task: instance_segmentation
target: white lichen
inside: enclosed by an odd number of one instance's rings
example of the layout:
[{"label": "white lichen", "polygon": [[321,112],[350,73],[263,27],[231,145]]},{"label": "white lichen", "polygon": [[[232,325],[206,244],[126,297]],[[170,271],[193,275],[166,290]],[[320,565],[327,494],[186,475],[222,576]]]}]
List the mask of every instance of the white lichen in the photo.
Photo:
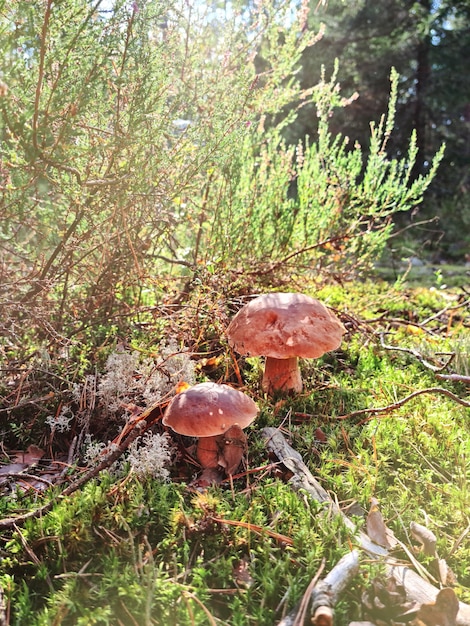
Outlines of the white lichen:
[{"label": "white lichen", "polygon": [[166,433],[160,434],[154,434],[147,432],[142,437],[138,437],[135,441],[131,443],[128,450],[127,459],[133,472],[142,477],[148,476],[162,480],[168,480],[169,476],[169,471],[167,467],[171,462],[173,452],[170,438]]},{"label": "white lichen", "polygon": [[55,415],[50,415],[46,417],[45,422],[50,428],[52,432],[66,432],[70,429],[71,425],[70,423],[74,417],[74,414],[68,405],[64,405],[60,410],[59,414]]},{"label": "white lichen", "polygon": [[[115,443],[111,442],[106,443],[97,441],[88,433],[84,438],[82,455],[85,462],[88,467],[94,467],[106,459],[108,456],[116,451],[118,447]],[[124,472],[125,462],[125,454],[111,464],[107,469],[107,470],[112,476],[117,478],[122,476]]]},{"label": "white lichen", "polygon": [[87,465],[96,465],[98,461],[103,454],[106,447],[105,443],[94,440],[90,434],[86,434],[84,438],[83,447],[83,459]]},{"label": "white lichen", "polygon": [[108,356],[105,367],[105,373],[100,379],[97,386],[97,394],[101,399],[103,403],[111,413],[116,413],[122,403],[130,402],[130,394],[136,391],[138,385],[138,381],[136,377],[139,360],[139,354],[137,351],[131,352],[126,351],[123,347],[118,346],[115,351]]},{"label": "white lichen", "polygon": [[161,344],[158,356],[154,358],[144,356],[138,351],[128,351],[122,346],[118,346],[115,351],[110,354],[105,365],[105,372],[100,378],[97,385],[97,394],[106,410],[112,414],[117,413],[123,406],[131,401],[141,403],[146,408],[160,402],[171,394],[178,383],[183,381],[193,385],[195,381],[195,372],[194,363],[187,352],[179,350],[175,343]]},{"label": "white lichen", "polygon": [[[116,477],[122,476],[128,463],[131,471],[140,477],[152,477],[164,481],[169,479],[169,466],[175,453],[170,437],[166,433],[160,434],[147,432],[142,436],[135,439],[130,445],[127,451],[123,453],[121,457],[108,468],[109,473]],[[100,462],[115,449],[115,444],[111,443],[106,444],[94,440],[89,434],[84,438],[83,453],[83,461],[90,467],[96,466]]]}]

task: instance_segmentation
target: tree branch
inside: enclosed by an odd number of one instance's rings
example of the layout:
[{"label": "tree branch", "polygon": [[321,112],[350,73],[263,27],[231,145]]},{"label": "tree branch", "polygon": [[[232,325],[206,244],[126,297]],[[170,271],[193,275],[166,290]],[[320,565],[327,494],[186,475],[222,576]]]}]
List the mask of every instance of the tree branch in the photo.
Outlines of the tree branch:
[{"label": "tree branch", "polygon": [[298,611],[295,610],[291,612],[279,622],[278,626],[303,626],[308,606],[311,602],[310,612],[312,616],[311,622],[315,624],[319,623],[323,626],[333,626],[333,608],[337,603],[340,595],[351,580],[359,571],[359,552],[355,549],[343,556],[323,580],[317,582],[324,567],[320,567],[307,589]]},{"label": "tree branch", "polygon": [[435,373],[436,377],[442,380],[447,380],[455,382],[462,382],[466,384],[470,384],[470,376],[463,375],[454,373],[450,374],[441,374],[440,372],[448,366],[455,357],[455,353],[452,353],[446,363],[437,366],[427,361],[423,355],[414,349],[388,345],[383,341],[383,333],[380,337],[381,346],[385,349],[391,351],[398,351],[410,354],[416,358],[425,368],[430,370]]}]

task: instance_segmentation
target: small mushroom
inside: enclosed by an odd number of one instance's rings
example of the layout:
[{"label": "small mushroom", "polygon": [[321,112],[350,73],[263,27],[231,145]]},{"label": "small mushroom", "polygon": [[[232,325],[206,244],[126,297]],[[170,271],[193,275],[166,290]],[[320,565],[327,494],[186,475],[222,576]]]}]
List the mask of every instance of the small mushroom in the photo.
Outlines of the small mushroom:
[{"label": "small mushroom", "polygon": [[246,428],[255,418],[258,412],[258,408],[254,401],[242,392],[227,385],[210,382],[206,382],[195,385],[176,395],[168,405],[163,418],[162,423],[181,435],[199,437],[196,454],[202,468],[214,468],[221,464],[233,473],[236,469],[232,460],[227,462],[226,453],[224,456],[225,435],[232,427],[237,426],[241,429]]},{"label": "small mushroom", "polygon": [[250,356],[266,356],[266,360],[262,386],[269,395],[276,391],[297,392],[302,391],[302,381],[297,357],[310,358],[318,358],[326,352],[336,349],[340,346],[345,329],[336,316],[319,301],[301,293],[271,293],[258,296],[239,310],[227,328],[227,335],[229,343],[238,353]]}]

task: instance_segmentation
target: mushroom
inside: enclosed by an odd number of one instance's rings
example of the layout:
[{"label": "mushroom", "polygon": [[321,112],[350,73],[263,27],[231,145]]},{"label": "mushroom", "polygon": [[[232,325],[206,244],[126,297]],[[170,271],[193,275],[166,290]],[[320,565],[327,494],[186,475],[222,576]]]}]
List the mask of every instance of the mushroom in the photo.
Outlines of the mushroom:
[{"label": "mushroom", "polygon": [[[202,468],[213,468],[221,465],[226,468],[227,473],[233,473],[239,465],[246,440],[242,430],[252,423],[258,412],[258,408],[254,401],[242,392],[227,385],[210,382],[197,384],[176,395],[169,404],[163,417],[162,423],[181,435],[199,437],[196,454]],[[238,464],[232,455],[224,452],[233,441],[238,442],[239,453]]]},{"label": "mushroom", "polygon": [[250,356],[267,356],[262,384],[263,390],[270,394],[276,391],[297,392],[302,391],[302,381],[297,357],[310,358],[318,358],[326,352],[336,349],[340,346],[345,329],[337,317],[318,300],[300,293],[269,293],[257,297],[241,308],[232,320],[226,331],[229,343],[238,353]]}]

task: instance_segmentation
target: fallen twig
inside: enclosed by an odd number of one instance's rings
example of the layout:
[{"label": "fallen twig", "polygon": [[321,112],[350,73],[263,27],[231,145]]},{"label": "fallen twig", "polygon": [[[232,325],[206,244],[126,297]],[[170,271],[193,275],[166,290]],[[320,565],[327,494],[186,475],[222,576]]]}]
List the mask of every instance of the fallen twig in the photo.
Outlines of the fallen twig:
[{"label": "fallen twig", "polygon": [[22,401],[10,407],[4,408],[0,408],[0,413],[6,413],[15,410],[21,409],[26,406],[38,404],[42,402],[48,401],[54,398],[55,394],[54,392],[50,392],[45,395],[40,397]]},{"label": "fallen twig", "polygon": [[318,582],[319,577],[323,568],[319,570],[309,585],[299,608],[289,613],[277,626],[304,626],[307,607],[311,603],[310,613],[312,617],[311,623],[321,626],[333,626],[333,608],[337,604],[339,596],[359,570],[359,554],[357,550],[353,550],[342,557],[324,579]]},{"label": "fallen twig", "polygon": [[429,388],[418,390],[412,393],[398,401],[387,406],[378,408],[368,408],[357,410],[345,415],[335,417],[335,419],[344,420],[364,414],[375,414],[387,412],[391,412],[399,408],[412,399],[420,395],[427,393],[439,393],[445,395],[454,401],[465,407],[470,408],[470,402],[464,400],[447,389],[439,387],[432,387]]},{"label": "fallen twig", "polygon": [[344,590],[352,579],[359,572],[359,554],[357,550],[353,551],[343,556],[340,560],[320,583],[313,589],[312,596],[312,607],[311,611],[313,615],[312,623],[318,626],[333,626],[333,608],[337,604],[339,596]]},{"label": "fallen twig", "polygon": [[181,596],[187,603],[187,599],[193,600],[203,611],[207,617],[209,622],[210,626],[218,626],[214,618],[208,609],[200,599],[193,593],[187,589],[182,589]]},{"label": "fallen twig", "polygon": [[450,374],[444,374],[436,373],[436,378],[453,382],[462,382],[462,383],[470,385],[470,376],[463,375],[454,373]]},{"label": "fallen twig", "polygon": [[380,333],[380,343],[383,348],[389,351],[394,351],[403,352],[409,354],[413,356],[423,365],[428,369],[436,373],[441,371],[446,368],[454,357],[453,353],[445,364],[435,365],[426,360],[424,356],[419,352],[411,348],[407,348],[399,346],[393,346],[385,343],[383,333]]},{"label": "fallen twig", "polygon": [[[295,490],[304,490],[312,497],[328,506],[329,510],[340,516],[345,526],[353,532],[359,547],[374,559],[384,562],[389,575],[405,588],[408,597],[413,601],[419,604],[434,602],[439,590],[407,566],[400,565],[397,560],[390,556],[388,550],[370,540],[367,534],[360,530],[358,531],[353,521],[346,516],[310,472],[299,453],[292,448],[278,430],[270,427],[262,429],[262,434],[266,441],[266,445],[294,475],[288,480]],[[457,620],[458,626],[470,626],[470,605],[460,602]]]},{"label": "fallen twig", "polygon": [[265,534],[277,540],[278,541],[287,545],[293,545],[293,540],[289,537],[275,532],[265,527],[241,521],[215,517],[216,516],[211,516],[210,519],[217,523],[221,524],[225,524],[245,528],[256,533],[257,534],[261,535]]},{"label": "fallen twig", "polygon": [[[39,567],[41,564],[40,560],[32,549],[29,545],[27,540],[17,525],[13,524],[14,529],[19,538],[23,548],[30,558],[35,565]],[[50,575],[46,570],[45,578],[50,590],[53,591],[54,587]]]},{"label": "fallen twig", "polygon": [[433,315],[427,318],[421,323],[423,326],[436,319],[448,311],[452,311],[457,310],[466,306],[470,304],[470,298],[456,305],[449,305],[444,308]]},{"label": "fallen twig", "polygon": [[438,365],[435,365],[429,362],[421,353],[416,350],[399,346],[392,346],[385,343],[381,333],[380,338],[381,345],[385,350],[403,352],[413,356],[427,369],[435,373],[436,378],[443,380],[447,380],[455,382],[462,382],[466,384],[470,384],[470,376],[463,375],[455,373],[447,374],[440,373],[448,366],[454,358],[456,354],[452,353],[446,363]]}]

